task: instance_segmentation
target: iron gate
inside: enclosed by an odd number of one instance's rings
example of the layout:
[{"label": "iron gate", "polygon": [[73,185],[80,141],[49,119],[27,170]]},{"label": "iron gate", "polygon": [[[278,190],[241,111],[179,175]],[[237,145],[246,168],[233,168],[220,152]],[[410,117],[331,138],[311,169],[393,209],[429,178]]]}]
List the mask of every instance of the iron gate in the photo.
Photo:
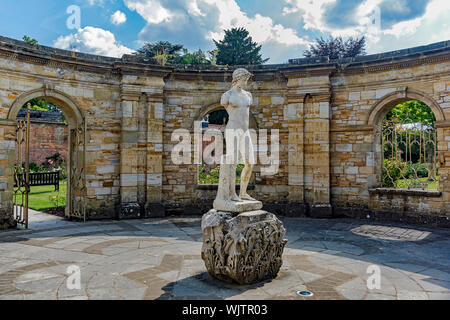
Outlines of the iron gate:
[{"label": "iron gate", "polygon": [[398,119],[384,120],[383,125],[383,135],[382,139],[383,155],[383,187],[396,188],[419,189],[438,189],[438,173],[439,169],[437,159],[437,133],[433,123],[424,123],[413,121],[407,112],[405,119],[400,120]]},{"label": "iron gate", "polygon": [[14,175],[13,216],[17,223],[22,225],[28,230],[28,211],[30,186],[29,183],[29,159],[30,137],[30,103],[27,106],[27,113],[24,120],[18,120],[16,128],[16,153],[14,169]]},{"label": "iron gate", "polygon": [[78,125],[77,128],[70,130],[70,149],[69,188],[68,210],[65,216],[70,219],[73,218],[79,220],[86,221],[86,195],[85,172],[86,126],[86,122]]}]

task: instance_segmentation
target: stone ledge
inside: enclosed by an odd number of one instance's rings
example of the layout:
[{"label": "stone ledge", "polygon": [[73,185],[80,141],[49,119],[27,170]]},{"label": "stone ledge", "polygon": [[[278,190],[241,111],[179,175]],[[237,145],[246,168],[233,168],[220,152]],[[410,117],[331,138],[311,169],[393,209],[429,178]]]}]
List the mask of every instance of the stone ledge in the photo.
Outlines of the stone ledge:
[{"label": "stone ledge", "polygon": [[371,194],[390,195],[396,195],[413,196],[434,197],[440,197],[443,193],[437,190],[432,190],[410,189],[404,189],[382,188],[375,188],[373,189],[369,189],[369,193]]},{"label": "stone ledge", "polygon": [[[200,184],[196,185],[196,190],[202,190],[213,191],[217,191],[218,189],[218,184]],[[247,189],[248,190],[255,190],[255,185],[249,185]],[[240,186],[238,183],[236,186],[236,190],[240,190]]]}]

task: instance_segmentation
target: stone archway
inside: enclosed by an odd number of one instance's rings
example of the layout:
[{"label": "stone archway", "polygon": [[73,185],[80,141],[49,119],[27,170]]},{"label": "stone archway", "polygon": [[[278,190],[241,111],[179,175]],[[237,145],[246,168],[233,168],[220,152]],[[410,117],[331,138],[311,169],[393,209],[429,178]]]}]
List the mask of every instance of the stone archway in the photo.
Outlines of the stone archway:
[{"label": "stone archway", "polygon": [[16,120],[17,115],[24,104],[30,100],[36,98],[40,98],[44,99],[49,102],[56,104],[61,109],[65,116],[68,122],[69,127],[75,128],[79,124],[83,123],[83,119],[80,107],[78,105],[71,97],[64,93],[60,91],[51,88],[47,86],[42,87],[44,88],[37,89],[30,91],[24,93],[17,98],[12,104],[8,113],[7,120]]},{"label": "stone archway", "polygon": [[386,95],[378,100],[375,104],[370,110],[367,124],[372,126],[376,126],[380,124],[380,123],[391,109],[397,105],[403,102],[413,100],[417,100],[421,101],[429,106],[435,115],[437,121],[446,121],[445,116],[443,111],[439,105],[434,99],[419,91],[408,89],[406,86],[403,90],[399,90]]},{"label": "stone archway", "polygon": [[[195,121],[202,121],[203,118],[207,115],[215,111],[226,109],[218,103],[214,103],[209,105],[202,108],[194,120],[191,126],[191,130],[192,128],[193,130]],[[249,123],[250,128],[256,130],[259,128],[258,123],[254,115],[250,109],[250,125]]]},{"label": "stone archway", "polygon": [[[374,140],[373,157],[375,170],[372,179],[369,179],[369,188],[376,188],[381,186],[383,161],[382,130],[382,124],[383,120],[392,108],[406,101],[417,100],[423,102],[431,109],[435,116],[437,124],[446,120],[445,115],[441,107],[435,100],[424,93],[415,90],[411,90],[406,87],[401,90],[398,90],[384,96],[377,101],[370,110],[367,124],[373,128],[373,136]],[[438,141],[444,137],[437,136]]]},{"label": "stone archway", "polygon": [[63,113],[68,124],[69,137],[68,138],[68,152],[66,161],[67,171],[67,194],[66,217],[71,218],[86,219],[85,202],[85,146],[86,124],[82,115],[81,109],[75,100],[63,92],[55,89],[49,86],[44,87],[23,93],[12,103],[8,113],[7,119],[11,121],[17,121],[17,116],[20,110],[25,103],[33,99],[38,98],[43,99],[56,105]]},{"label": "stone archway", "polygon": [[[200,110],[195,118],[192,123],[191,127],[191,131],[193,131],[196,122],[200,122],[204,119],[206,115],[219,110],[226,110],[220,103],[214,103],[204,107]],[[258,141],[258,134],[257,132],[259,127],[255,116],[250,109],[249,126],[252,142],[257,145]],[[255,175],[252,175],[250,189],[253,189],[255,184],[256,178],[255,180]],[[197,171],[196,175],[198,179],[199,173],[199,166],[197,166]],[[199,185],[199,181],[197,179],[196,183],[197,187]],[[214,190],[216,190],[217,185],[215,185]],[[260,168],[256,167],[255,171]]]}]

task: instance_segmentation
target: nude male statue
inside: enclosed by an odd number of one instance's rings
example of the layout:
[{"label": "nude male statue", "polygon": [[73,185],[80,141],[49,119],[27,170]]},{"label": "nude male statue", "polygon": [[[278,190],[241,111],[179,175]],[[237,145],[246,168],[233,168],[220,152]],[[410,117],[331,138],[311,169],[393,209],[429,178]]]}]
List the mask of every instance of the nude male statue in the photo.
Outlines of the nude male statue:
[{"label": "nude male statue", "polygon": [[[256,210],[260,209],[260,203],[247,194],[247,190],[255,162],[254,153],[254,148],[251,139],[249,129],[250,106],[253,100],[252,95],[243,89],[252,75],[246,69],[240,68],[234,71],[233,76],[232,88],[224,94],[221,99],[221,105],[224,106],[229,115],[229,121],[225,131],[226,147],[226,154],[222,159],[218,194],[213,207],[217,210],[224,210],[234,211],[237,203],[249,201],[256,202]],[[244,161],[245,166],[241,175],[241,185],[239,198],[236,193],[236,169],[240,159]]]}]

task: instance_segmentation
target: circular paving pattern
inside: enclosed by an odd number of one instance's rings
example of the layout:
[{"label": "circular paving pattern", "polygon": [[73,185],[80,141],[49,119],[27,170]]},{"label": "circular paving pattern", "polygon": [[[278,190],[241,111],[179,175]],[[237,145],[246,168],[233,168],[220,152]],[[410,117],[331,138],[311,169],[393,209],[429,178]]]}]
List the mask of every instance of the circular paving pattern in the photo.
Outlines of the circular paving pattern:
[{"label": "circular paving pattern", "polygon": [[[217,299],[239,299],[252,300],[275,299],[291,300],[350,299],[450,299],[450,277],[449,262],[450,232],[446,230],[366,222],[353,220],[319,220],[284,218],[288,242],[283,259],[284,263],[277,278],[259,284],[243,286],[222,283],[209,276],[201,259],[201,235],[200,218],[171,218],[148,220],[112,221],[80,223],[52,219],[46,222],[45,216],[39,216],[39,221],[31,224],[31,230],[0,232],[0,299]],[[73,270],[79,270],[78,284]],[[311,291],[312,296],[297,293]],[[373,281],[379,273],[379,281]]]}]

